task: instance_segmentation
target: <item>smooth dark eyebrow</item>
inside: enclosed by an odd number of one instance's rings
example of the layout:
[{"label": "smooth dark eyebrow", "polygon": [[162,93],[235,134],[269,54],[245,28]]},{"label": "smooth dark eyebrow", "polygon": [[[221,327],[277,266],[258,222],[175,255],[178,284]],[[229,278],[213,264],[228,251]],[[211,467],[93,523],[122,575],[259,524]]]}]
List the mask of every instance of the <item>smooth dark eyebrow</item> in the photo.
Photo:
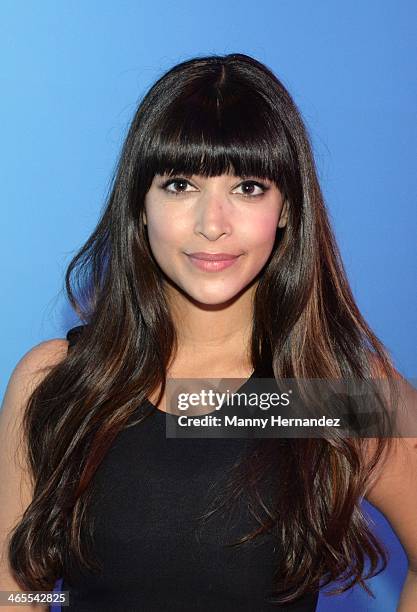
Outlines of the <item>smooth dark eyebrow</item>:
[{"label": "smooth dark eyebrow", "polygon": [[249,175],[245,175],[237,177],[245,180],[246,179],[254,179],[263,181],[268,182],[273,182],[272,180],[266,177],[258,176],[255,174],[247,174]]},{"label": "smooth dark eyebrow", "polygon": [[165,172],[162,174],[158,174],[158,176],[162,177],[166,177],[170,178],[178,176],[183,176],[187,178],[190,178],[195,175],[193,174],[181,172],[177,172],[171,173]]},{"label": "smooth dark eyebrow", "polygon": [[[204,180],[210,178],[203,175],[193,173],[183,172],[175,172],[171,174],[166,171],[163,175],[157,175],[164,179],[179,177],[183,177],[192,180],[194,176],[197,179],[201,178]],[[253,174],[248,174],[246,175],[238,175],[240,176],[233,175],[229,175],[231,179],[244,181],[246,180],[263,181],[269,184],[274,182],[270,179],[262,177],[259,177]]]}]

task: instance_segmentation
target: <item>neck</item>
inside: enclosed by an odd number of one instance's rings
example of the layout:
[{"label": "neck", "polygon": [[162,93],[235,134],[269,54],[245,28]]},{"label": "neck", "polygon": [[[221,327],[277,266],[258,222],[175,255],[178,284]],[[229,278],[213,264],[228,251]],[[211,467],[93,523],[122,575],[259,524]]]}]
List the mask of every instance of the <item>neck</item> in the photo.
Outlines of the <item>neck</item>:
[{"label": "neck", "polygon": [[213,305],[201,304],[175,288],[169,287],[167,292],[168,300],[173,318],[178,340],[178,348],[180,353],[194,354],[211,356],[218,359],[220,355],[235,355],[241,360],[250,361],[249,352],[252,327],[253,305],[253,296],[257,285],[253,285],[231,300],[219,305]]}]

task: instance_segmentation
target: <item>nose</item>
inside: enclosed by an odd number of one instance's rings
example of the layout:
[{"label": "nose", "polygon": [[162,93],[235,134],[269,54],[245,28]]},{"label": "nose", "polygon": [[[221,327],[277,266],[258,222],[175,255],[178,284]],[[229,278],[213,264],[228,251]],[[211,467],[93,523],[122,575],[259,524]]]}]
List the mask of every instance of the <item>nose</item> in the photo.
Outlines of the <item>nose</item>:
[{"label": "nose", "polygon": [[228,235],[231,231],[230,204],[226,196],[219,191],[215,192],[211,191],[203,194],[200,198],[196,209],[195,232],[203,236],[212,241],[216,240],[224,234]]}]

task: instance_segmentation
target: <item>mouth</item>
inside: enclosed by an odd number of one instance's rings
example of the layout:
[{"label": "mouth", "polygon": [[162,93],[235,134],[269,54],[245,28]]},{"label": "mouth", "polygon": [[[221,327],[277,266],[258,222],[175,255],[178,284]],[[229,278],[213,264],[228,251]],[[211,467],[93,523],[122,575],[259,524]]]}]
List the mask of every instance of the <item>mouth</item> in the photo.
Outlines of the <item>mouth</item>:
[{"label": "mouth", "polygon": [[240,257],[240,255],[234,255],[223,253],[212,254],[208,253],[196,253],[186,254],[192,265],[203,271],[210,272],[215,272],[223,270],[234,265]]}]

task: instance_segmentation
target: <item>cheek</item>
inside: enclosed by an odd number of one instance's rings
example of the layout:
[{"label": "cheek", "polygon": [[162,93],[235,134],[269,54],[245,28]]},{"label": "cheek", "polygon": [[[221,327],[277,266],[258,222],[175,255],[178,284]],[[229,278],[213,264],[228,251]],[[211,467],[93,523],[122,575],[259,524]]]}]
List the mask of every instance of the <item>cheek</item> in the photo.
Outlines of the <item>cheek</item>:
[{"label": "cheek", "polygon": [[246,243],[253,249],[258,249],[261,251],[272,248],[275,240],[276,232],[278,221],[278,215],[267,215],[265,216],[256,217],[251,220],[250,225],[247,225],[244,238]]},{"label": "cheek", "polygon": [[177,219],[172,218],[172,216],[165,213],[158,214],[158,211],[153,211],[153,214],[147,216],[147,222],[148,234],[151,246],[156,249],[163,247],[165,245],[173,245],[179,241],[184,233],[185,228],[184,223]]},{"label": "cheek", "polygon": [[150,249],[156,262],[166,275],[177,280],[176,265],[179,252],[183,250],[184,246],[189,238],[190,233],[190,229],[186,226],[184,218],[180,219],[177,215],[169,215],[166,210],[161,211],[154,207],[151,215],[147,214],[147,227]]}]

